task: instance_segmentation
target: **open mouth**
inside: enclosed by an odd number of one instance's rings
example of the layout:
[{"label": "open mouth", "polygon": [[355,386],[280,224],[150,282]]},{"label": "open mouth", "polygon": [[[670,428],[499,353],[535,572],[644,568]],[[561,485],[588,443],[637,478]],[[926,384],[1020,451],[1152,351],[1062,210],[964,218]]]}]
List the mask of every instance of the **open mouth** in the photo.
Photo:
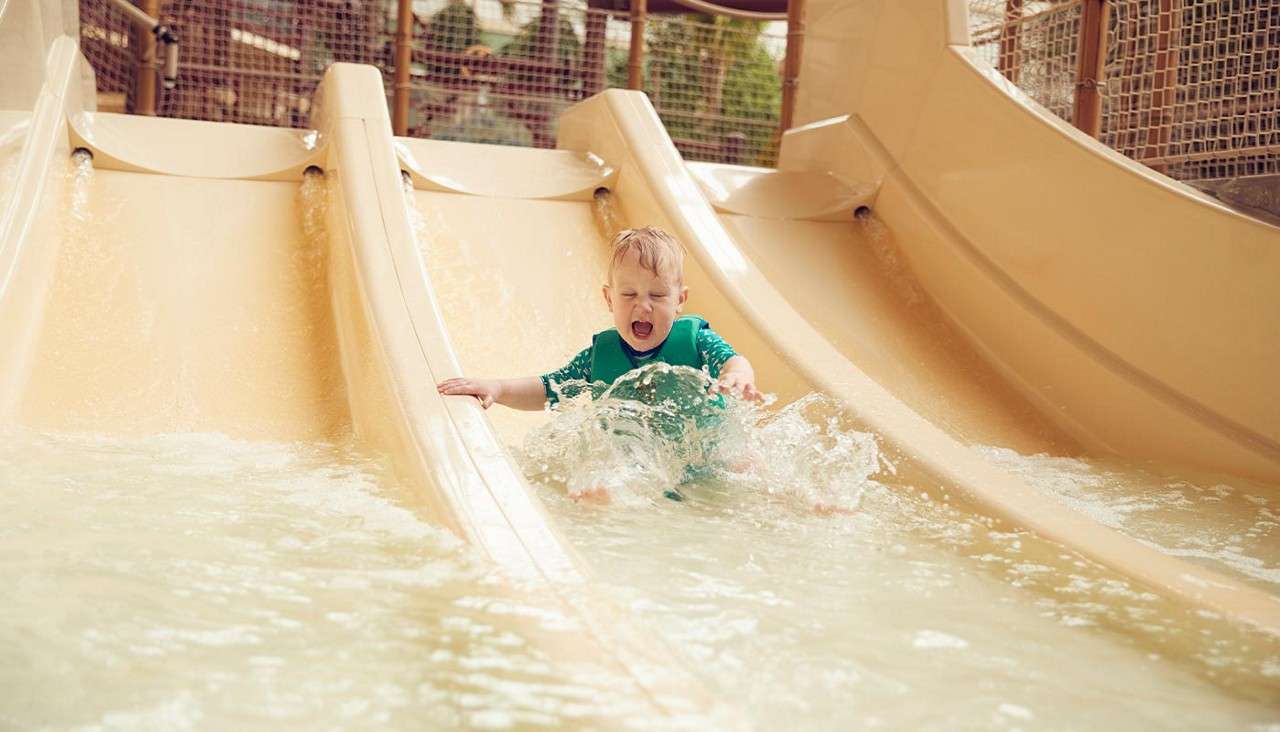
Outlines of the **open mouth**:
[{"label": "open mouth", "polygon": [[633,333],[638,339],[647,339],[652,333],[653,327],[652,323],[640,321],[633,321],[631,325]]}]

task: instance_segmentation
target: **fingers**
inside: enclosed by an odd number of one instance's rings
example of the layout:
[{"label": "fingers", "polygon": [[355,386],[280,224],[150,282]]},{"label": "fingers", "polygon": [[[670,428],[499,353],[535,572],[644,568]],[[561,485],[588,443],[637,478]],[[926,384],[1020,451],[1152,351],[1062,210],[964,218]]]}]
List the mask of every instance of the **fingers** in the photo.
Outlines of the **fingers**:
[{"label": "fingers", "polygon": [[736,376],[729,376],[714,383],[708,391],[712,394],[726,394],[734,397],[756,402],[763,401],[763,395],[751,381],[744,380]]},{"label": "fingers", "polygon": [[451,378],[440,382],[437,386],[438,392],[442,394],[468,394],[470,389],[474,389],[475,385],[469,379],[463,378]]},{"label": "fingers", "polygon": [[492,406],[495,400],[493,393],[482,384],[466,378],[451,378],[440,382],[437,386],[438,393],[445,395],[473,396],[480,401],[482,408],[487,409]]}]

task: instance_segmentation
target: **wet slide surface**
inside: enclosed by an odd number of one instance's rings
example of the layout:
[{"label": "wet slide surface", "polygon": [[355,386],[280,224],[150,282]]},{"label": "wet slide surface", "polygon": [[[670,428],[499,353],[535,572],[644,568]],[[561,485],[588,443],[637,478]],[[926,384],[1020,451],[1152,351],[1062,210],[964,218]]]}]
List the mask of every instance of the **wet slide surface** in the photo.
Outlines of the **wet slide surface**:
[{"label": "wet slide surface", "polygon": [[32,426],[74,431],[106,430],[124,434],[188,431],[219,432],[250,439],[295,440],[341,440],[351,433],[328,293],[323,215],[324,183],[316,182],[305,195],[297,182],[198,179],[87,168],[86,161],[72,164],[71,204],[28,389],[22,401],[22,421]]}]

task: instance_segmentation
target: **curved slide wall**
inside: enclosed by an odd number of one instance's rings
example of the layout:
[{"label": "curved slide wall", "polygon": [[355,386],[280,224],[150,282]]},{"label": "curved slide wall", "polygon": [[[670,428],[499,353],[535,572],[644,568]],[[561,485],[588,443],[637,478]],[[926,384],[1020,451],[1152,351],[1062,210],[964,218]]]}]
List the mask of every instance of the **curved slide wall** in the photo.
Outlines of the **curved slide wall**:
[{"label": "curved slide wall", "polygon": [[967,3],[962,0],[815,0],[811,4],[798,118],[811,124],[787,133],[779,167],[793,171],[830,172],[847,181],[873,181],[880,186],[875,206],[928,292],[982,354],[1042,413],[1089,450],[1196,466],[1280,482],[1280,382],[1273,378],[1280,348],[1280,229],[1237,213],[1106,148],[1038,106],[976,56],[968,42]]},{"label": "curved slide wall", "polygon": [[[593,596],[578,561],[549,525],[479,414],[436,396],[433,380],[450,362],[406,212],[380,77],[374,68],[335,65],[322,82],[316,132],[93,114],[81,111],[72,91],[80,59],[74,42],[61,38],[51,49],[50,66],[25,140],[15,194],[32,205],[8,206],[0,246],[0,334],[5,340],[0,366],[0,425],[122,434],[211,430],[244,439],[295,440],[353,439],[361,448],[387,455],[394,465],[403,499],[424,517],[472,541],[524,586],[542,587],[584,629],[579,643],[544,648],[550,658],[589,661],[616,670],[657,713],[677,721],[725,714],[660,643],[633,623],[621,610]],[[94,170],[67,180],[68,157],[75,147],[92,152]],[[325,181],[300,198],[304,169],[323,170]],[[719,715],[715,726],[734,727],[736,719]],[[543,637],[530,620],[529,637]]]}]

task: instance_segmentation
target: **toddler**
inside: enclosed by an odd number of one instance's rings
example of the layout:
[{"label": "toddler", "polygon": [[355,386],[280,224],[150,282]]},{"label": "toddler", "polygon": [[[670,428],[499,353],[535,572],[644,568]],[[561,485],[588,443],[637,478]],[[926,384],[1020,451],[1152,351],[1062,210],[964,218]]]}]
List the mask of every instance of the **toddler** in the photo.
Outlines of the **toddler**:
[{"label": "toddler", "polygon": [[437,384],[441,395],[474,395],[486,409],[495,402],[515,409],[538,410],[559,400],[557,386],[574,380],[610,385],[630,371],[658,362],[701,369],[705,366],[713,380],[712,394],[728,394],[755,401],[761,400],[751,364],[711,329],[706,321],[695,316],[680,316],[689,292],[683,281],[683,249],[673,236],[653,226],[621,231],[613,240],[607,283],[603,287],[604,300],[613,316],[614,328],[595,334],[592,345],[577,354],[568,365],[542,376],[501,379],[452,378]]}]

